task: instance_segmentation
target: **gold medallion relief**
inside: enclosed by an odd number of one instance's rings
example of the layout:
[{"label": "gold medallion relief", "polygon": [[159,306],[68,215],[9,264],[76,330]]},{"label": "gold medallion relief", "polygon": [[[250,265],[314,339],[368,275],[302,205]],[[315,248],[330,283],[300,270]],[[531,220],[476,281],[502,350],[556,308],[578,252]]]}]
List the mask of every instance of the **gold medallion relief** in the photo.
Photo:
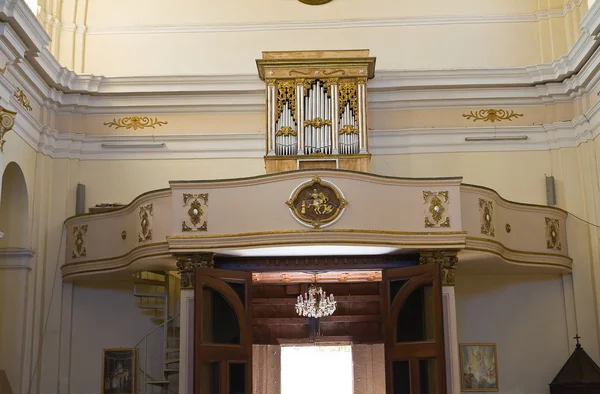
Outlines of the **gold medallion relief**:
[{"label": "gold medallion relief", "polygon": [[85,245],[84,237],[87,236],[88,225],[83,225],[81,226],[75,226],[73,229],[73,234],[75,238],[74,245],[72,252],[72,258],[74,259],[86,256],[87,252]]},{"label": "gold medallion relief", "polygon": [[293,216],[303,225],[317,229],[333,224],[341,215],[348,203],[341,192],[336,186],[329,182],[321,180],[318,176],[312,180],[302,184],[293,192],[290,198],[286,203],[290,209]]},{"label": "gold medallion relief", "polygon": [[493,223],[493,202],[479,198],[479,202],[480,220],[481,229],[481,233],[488,236],[493,237],[495,236],[495,231]]},{"label": "gold medallion relief", "polygon": [[189,218],[182,221],[182,232],[201,231],[207,231],[208,196],[207,192],[202,194],[183,194],[183,202],[184,214]]},{"label": "gold medallion relief", "polygon": [[147,241],[152,239],[152,224],[153,208],[153,204],[149,204],[139,208],[140,230],[138,236],[139,242]]},{"label": "gold medallion relief", "polygon": [[436,228],[443,227],[445,228],[450,227],[450,218],[448,210],[449,198],[449,192],[447,191],[434,192],[430,191],[423,191],[423,196],[425,208],[425,212],[424,223],[426,228]]},{"label": "gold medallion relief", "polygon": [[560,241],[560,228],[559,221],[560,220],[546,217],[545,219],[546,225],[546,233],[547,249],[560,250],[562,249],[562,245]]}]

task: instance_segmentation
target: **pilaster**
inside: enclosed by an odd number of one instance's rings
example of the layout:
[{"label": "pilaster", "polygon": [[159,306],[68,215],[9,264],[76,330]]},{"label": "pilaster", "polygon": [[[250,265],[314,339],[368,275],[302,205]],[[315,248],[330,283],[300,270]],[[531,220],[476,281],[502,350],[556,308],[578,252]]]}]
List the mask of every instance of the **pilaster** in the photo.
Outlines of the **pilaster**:
[{"label": "pilaster", "polygon": [[193,290],[195,287],[195,273],[197,268],[214,268],[214,253],[197,253],[189,255],[177,255],[177,267],[181,276],[180,285],[181,290]]},{"label": "pilaster", "polygon": [[456,301],[454,288],[455,282],[455,274],[458,264],[457,250],[428,250],[420,252],[419,264],[440,264],[442,272],[442,293],[444,324],[447,391],[450,394],[460,394],[460,364],[456,309]]}]

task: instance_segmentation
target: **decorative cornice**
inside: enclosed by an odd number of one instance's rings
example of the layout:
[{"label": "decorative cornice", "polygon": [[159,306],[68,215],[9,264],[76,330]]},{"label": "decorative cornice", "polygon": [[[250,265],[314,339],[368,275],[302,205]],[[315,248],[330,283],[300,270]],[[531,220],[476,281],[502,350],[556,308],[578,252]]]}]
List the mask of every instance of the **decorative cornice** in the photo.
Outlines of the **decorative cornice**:
[{"label": "decorative cornice", "polygon": [[[0,248],[0,270],[5,269],[23,269],[28,270],[32,269],[30,261],[31,257],[33,257],[35,253],[31,249],[17,248]],[[0,231],[0,235],[2,234]]]},{"label": "decorative cornice", "polygon": [[[124,136],[102,135],[89,135],[74,133],[62,133],[42,127],[24,111],[17,119],[13,130],[35,149],[54,158],[65,158],[87,160],[227,158],[244,158],[262,160],[265,153],[264,133],[208,134],[183,134]],[[595,139],[600,133],[600,101],[583,116],[578,117],[572,121],[538,125],[518,126],[490,126],[431,128],[418,128],[371,130],[369,135],[370,151],[373,155],[389,155],[413,153],[471,152],[482,151],[490,152],[499,151],[539,151],[577,146],[582,143]],[[494,135],[498,140],[467,141],[464,139],[487,137]],[[524,136],[528,139],[513,139]]]}]

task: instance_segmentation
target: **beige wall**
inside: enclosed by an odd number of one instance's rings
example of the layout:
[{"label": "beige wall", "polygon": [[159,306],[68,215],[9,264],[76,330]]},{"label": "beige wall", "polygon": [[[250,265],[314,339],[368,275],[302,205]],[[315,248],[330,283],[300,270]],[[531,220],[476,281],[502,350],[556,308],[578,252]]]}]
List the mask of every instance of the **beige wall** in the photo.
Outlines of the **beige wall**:
[{"label": "beige wall", "polygon": [[251,74],[255,72],[254,60],[264,50],[336,49],[369,48],[377,58],[380,69],[421,69],[525,66],[550,62],[567,53],[579,35],[579,23],[587,11],[587,3],[576,0],[519,1],[513,0],[503,2],[464,0],[401,3],[390,0],[363,2],[359,0],[335,1],[320,7],[308,6],[296,1],[263,0],[248,2],[230,0],[218,2],[171,0],[165,13],[165,2],[151,1],[140,8],[136,3],[113,0],[70,0],[60,3],[55,0],[42,0],[39,18],[53,40],[50,47],[60,63],[75,71],[113,76],[134,75],[229,74]]},{"label": "beige wall", "polygon": [[499,385],[500,393],[547,394],[548,385],[558,372],[572,351],[569,346],[565,318],[565,307],[561,277],[557,275],[500,275],[488,276],[484,275],[466,276],[458,274],[456,280],[457,317],[459,343],[497,343]]},{"label": "beige wall", "polygon": [[[70,392],[84,394],[101,392],[102,352],[103,348],[132,348],[148,333],[156,327],[148,314],[144,315],[142,311],[136,305],[136,300],[133,294],[133,282],[90,282],[86,283],[76,283],[73,288],[72,315],[71,357],[73,361],[70,373]],[[162,355],[156,355],[155,363],[162,363]],[[92,332],[93,340],[89,339]],[[155,340],[161,337],[151,338]]]}]

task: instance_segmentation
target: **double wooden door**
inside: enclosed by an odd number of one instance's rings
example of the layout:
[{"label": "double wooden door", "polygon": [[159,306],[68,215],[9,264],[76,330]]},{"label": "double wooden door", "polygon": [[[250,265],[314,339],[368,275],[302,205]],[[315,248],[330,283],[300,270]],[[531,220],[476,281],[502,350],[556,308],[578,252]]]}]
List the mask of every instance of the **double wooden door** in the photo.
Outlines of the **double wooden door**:
[{"label": "double wooden door", "polygon": [[[440,266],[436,265],[424,265],[384,270],[381,286],[381,303],[383,340],[385,344],[385,360],[386,394],[446,394],[443,318]],[[216,269],[198,269],[196,273],[195,302],[194,394],[252,394],[252,356],[251,273]]]}]

